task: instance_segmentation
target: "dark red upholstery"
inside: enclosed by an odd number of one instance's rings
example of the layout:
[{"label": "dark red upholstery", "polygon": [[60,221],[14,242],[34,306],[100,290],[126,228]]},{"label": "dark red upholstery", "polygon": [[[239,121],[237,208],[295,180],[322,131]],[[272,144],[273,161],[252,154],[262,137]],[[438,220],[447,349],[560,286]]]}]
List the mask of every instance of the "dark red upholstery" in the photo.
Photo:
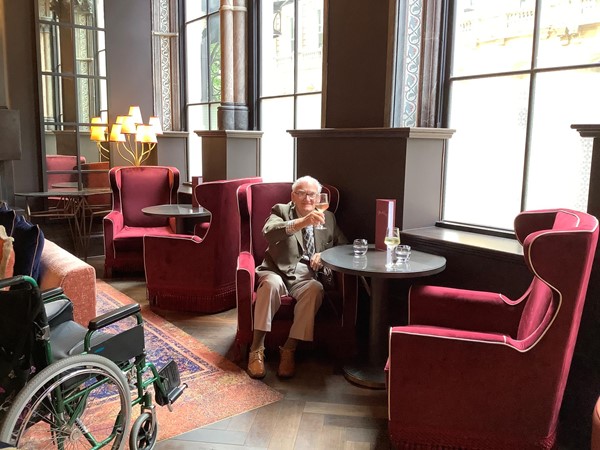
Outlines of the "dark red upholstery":
[{"label": "dark red upholstery", "polygon": [[141,210],[147,206],[176,203],[179,184],[179,171],[175,167],[153,166],[114,167],[108,172],[113,196],[113,210],[103,219],[105,254],[105,276],[111,277],[113,270],[135,272],[140,272],[144,269],[143,254],[143,235],[148,234],[163,235],[174,234],[175,226],[174,221],[166,217],[144,215]]},{"label": "dark red upholstery", "polygon": [[391,440],[397,448],[523,449],[553,448],[556,441],[557,422],[577,335],[598,237],[598,220],[591,215],[570,210],[523,211],[515,220],[515,232],[523,247],[525,261],[534,277],[529,288],[518,300],[511,300],[500,294],[430,286],[412,287],[409,296],[409,325],[391,328],[388,364],[389,428]]},{"label": "dark red upholstery", "polygon": [[235,275],[236,261],[240,247],[240,221],[238,211],[236,192],[240,185],[263,180],[258,177],[201,183],[195,189],[195,195],[200,205],[212,213],[207,229],[201,226],[196,226],[198,236],[184,235],[179,234],[156,236],[148,234],[144,237],[144,259],[148,296],[150,304],[163,309],[207,313],[215,313],[236,307],[235,286]]},{"label": "dark red upholstery", "polygon": [[[253,311],[255,300],[255,268],[262,263],[267,244],[262,232],[262,228],[271,211],[272,206],[278,203],[288,203],[291,199],[291,183],[287,182],[264,183],[241,186],[238,190],[239,209],[242,227],[241,250],[238,259],[236,281],[237,286],[238,326],[236,337],[236,344],[243,353],[251,343],[253,336]],[[355,339],[357,278],[350,276],[339,277],[337,292],[328,292],[316,318],[315,327],[315,342],[323,344],[334,356],[342,358],[350,356],[355,352]],[[291,297],[287,296],[282,299],[282,305],[273,320],[271,332],[266,335],[266,347],[276,347],[283,344],[287,338],[293,319],[293,308],[296,301]],[[324,185],[323,192],[330,192],[330,211],[336,212],[339,202],[339,192],[334,186]]]}]

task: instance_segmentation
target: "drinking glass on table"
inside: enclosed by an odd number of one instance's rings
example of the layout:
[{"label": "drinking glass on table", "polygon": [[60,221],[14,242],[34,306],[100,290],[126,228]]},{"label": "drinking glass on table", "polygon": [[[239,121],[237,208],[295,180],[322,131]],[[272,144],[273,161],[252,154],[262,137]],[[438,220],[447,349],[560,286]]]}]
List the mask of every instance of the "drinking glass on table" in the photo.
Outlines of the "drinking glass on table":
[{"label": "drinking glass on table", "polygon": [[388,261],[386,264],[386,268],[393,268],[395,263],[395,256],[394,252],[396,247],[400,244],[400,236],[398,227],[388,227],[385,234],[384,242],[388,250]]},{"label": "drinking glass on table", "polygon": [[[323,212],[327,210],[329,206],[329,201],[328,194],[326,193],[320,193],[316,195],[315,205],[315,209],[318,211]],[[326,227],[322,225],[324,224],[320,224],[316,226],[315,225],[314,229],[326,229]]]},{"label": "drinking glass on table", "polygon": [[398,245],[395,250],[395,254],[397,259],[397,263],[406,263],[410,258],[411,251],[411,247],[408,245]]}]

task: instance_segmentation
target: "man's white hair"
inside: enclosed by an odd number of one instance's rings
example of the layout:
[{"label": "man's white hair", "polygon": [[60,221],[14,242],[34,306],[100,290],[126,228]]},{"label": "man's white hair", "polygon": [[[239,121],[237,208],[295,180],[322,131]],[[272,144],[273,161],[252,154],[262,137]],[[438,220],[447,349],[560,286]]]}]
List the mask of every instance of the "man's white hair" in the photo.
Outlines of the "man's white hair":
[{"label": "man's white hair", "polygon": [[322,188],[322,186],[317,179],[314,178],[310,176],[306,175],[297,179],[293,184],[292,187],[292,191],[295,191],[299,184],[303,183],[307,183],[314,184],[317,186],[318,193],[320,193]]}]

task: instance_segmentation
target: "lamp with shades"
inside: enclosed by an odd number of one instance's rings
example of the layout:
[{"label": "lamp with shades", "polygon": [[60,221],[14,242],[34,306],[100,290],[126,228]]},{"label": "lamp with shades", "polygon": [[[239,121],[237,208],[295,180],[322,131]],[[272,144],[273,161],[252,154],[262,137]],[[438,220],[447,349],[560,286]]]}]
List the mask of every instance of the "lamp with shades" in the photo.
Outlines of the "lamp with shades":
[{"label": "lamp with shades", "polygon": [[162,128],[158,117],[150,117],[147,125],[143,123],[141,112],[139,106],[131,106],[127,115],[117,116],[115,123],[109,127],[108,124],[103,124],[100,118],[93,118],[92,123],[90,140],[97,142],[98,147],[101,158],[104,156],[108,157],[108,149],[102,145],[102,142],[114,142],[118,151],[120,156],[125,160],[135,166],[140,166],[146,161],[155,147],[157,142],[157,135],[162,134]]}]

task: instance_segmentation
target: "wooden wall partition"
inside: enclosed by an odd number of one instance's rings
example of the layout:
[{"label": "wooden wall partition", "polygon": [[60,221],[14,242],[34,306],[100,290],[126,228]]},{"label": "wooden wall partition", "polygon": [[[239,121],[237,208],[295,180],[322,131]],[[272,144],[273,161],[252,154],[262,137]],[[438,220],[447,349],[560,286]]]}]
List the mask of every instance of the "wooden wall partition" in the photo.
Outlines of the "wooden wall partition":
[{"label": "wooden wall partition", "polygon": [[340,223],[349,239],[365,238],[373,243],[375,235],[375,203],[378,198],[396,199],[396,224],[402,229],[432,226],[439,220],[441,200],[443,158],[446,140],[452,136],[454,130],[444,129],[402,128],[350,128],[342,129],[298,130],[290,131],[296,142],[296,176],[312,175],[324,183],[335,185],[340,191],[340,205],[337,215]]}]

